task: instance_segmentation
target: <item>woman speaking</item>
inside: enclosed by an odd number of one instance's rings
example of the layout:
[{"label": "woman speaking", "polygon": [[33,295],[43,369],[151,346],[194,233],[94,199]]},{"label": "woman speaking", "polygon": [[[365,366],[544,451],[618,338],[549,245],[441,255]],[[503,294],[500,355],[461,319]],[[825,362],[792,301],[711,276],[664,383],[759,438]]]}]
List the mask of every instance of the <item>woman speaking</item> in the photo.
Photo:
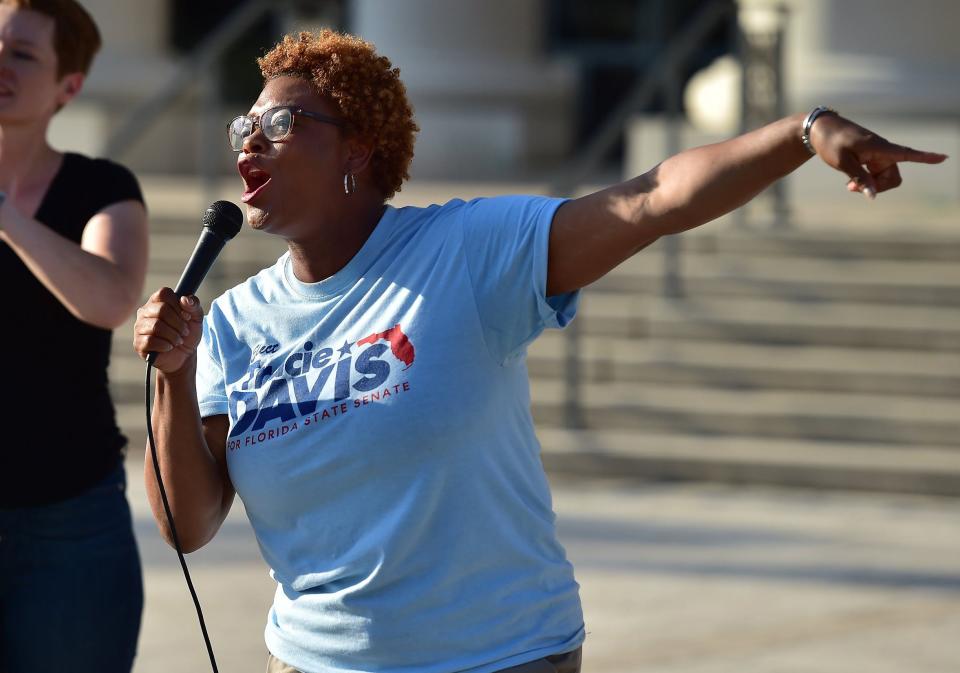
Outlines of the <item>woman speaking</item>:
[{"label": "woman speaking", "polygon": [[[513,196],[450,202],[425,208],[396,208],[386,204],[406,179],[417,129],[397,69],[361,39],[327,31],[288,36],[259,61],[265,87],[249,112],[230,122],[227,135],[237,161],[250,226],[286,240],[288,249],[276,263],[217,298],[204,319],[198,301],[161,288],[139,311],[133,344],[140,356],[158,352],[154,418],[158,456],[181,542],[195,550],[213,538],[238,492],[278,586],[265,630],[270,672],[579,672],[584,626],[574,573],[556,536],[551,500],[531,417],[525,350],[545,327],[564,327],[575,315],[579,290],[662,236],[699,226],[743,204],[814,155],[849,176],[848,188],[873,195],[899,185],[898,161],[940,162],[945,157],[893,145],[828,109],[792,116],[728,142],[684,152],[631,180],[576,200]],[[170,540],[154,476],[145,477],[155,519]]]}]

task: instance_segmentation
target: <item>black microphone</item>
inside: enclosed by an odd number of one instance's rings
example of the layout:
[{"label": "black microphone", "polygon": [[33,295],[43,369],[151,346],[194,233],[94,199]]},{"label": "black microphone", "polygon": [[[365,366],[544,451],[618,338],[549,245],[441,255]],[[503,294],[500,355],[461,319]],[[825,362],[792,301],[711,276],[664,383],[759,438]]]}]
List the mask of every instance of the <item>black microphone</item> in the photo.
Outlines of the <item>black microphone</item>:
[{"label": "black microphone", "polygon": [[174,290],[178,297],[195,294],[200,285],[227,241],[231,239],[240,231],[243,221],[243,216],[238,206],[228,201],[219,200],[206,209],[202,220],[203,228],[196,246]]},{"label": "black microphone", "polygon": [[[218,200],[206,209],[202,219],[203,229],[195,247],[174,290],[178,298],[187,295],[194,295],[227,241],[233,238],[242,229],[243,217],[240,208],[230,201]],[[149,364],[153,364],[157,354],[151,351],[146,359]]]}]

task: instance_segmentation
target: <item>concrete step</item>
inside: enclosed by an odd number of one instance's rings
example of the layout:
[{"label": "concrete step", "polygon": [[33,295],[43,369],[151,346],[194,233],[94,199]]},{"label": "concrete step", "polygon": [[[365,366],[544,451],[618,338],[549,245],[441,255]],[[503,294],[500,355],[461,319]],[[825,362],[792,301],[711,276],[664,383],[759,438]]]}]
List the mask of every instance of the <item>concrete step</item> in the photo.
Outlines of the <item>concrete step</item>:
[{"label": "concrete step", "polygon": [[[217,260],[216,265],[254,266],[258,269],[270,264],[285,251],[286,247],[281,240],[262,233],[244,229],[224,247]],[[152,233],[149,271],[153,273],[178,273],[183,267],[196,245],[199,235],[198,231],[187,233]],[[243,279],[234,279],[238,282]]]},{"label": "concrete step", "polygon": [[[683,340],[667,341],[584,336],[581,342],[581,374],[588,382],[631,382],[642,385],[679,384],[738,389],[774,389],[949,397],[960,399],[960,357],[954,354],[888,350],[751,344]],[[564,332],[549,329],[529,349],[528,367],[532,377],[557,380],[565,375],[567,339]]]},{"label": "concrete step", "polygon": [[[685,434],[757,437],[885,444],[956,446],[960,452],[960,405],[953,399],[920,398],[905,396],[771,390],[742,390],[708,389],[692,386],[662,384],[648,387],[619,383],[586,383],[581,386],[581,411],[585,427],[593,429],[611,428]],[[563,427],[569,423],[565,398],[566,391],[563,383],[536,379],[531,382],[532,406],[535,421],[541,426]]]},{"label": "concrete step", "polygon": [[[902,218],[878,231],[873,221],[838,226],[804,223],[785,231],[758,231],[717,223],[682,235],[680,260],[686,299],[666,302],[660,295],[664,263],[663,242],[633,257],[585,292],[580,318],[585,431],[564,429],[564,335],[548,331],[530,350],[532,398],[547,467],[553,471],[758,482],[960,495],[960,232],[949,226],[913,228]],[[164,197],[151,203],[152,247],[147,290],[175,283],[199,235],[205,196],[195,185],[161,181],[145,188]],[[282,240],[246,228],[226,247],[200,292],[205,302],[273,262],[286,249]],[[137,453],[144,442],[143,363],[131,353],[132,321],[116,331],[111,376],[120,421]],[[404,189],[403,197],[418,205],[447,200],[452,194]],[[236,199],[234,179],[220,198]],[[473,196],[457,185],[454,196]]]},{"label": "concrete step", "polygon": [[[802,231],[777,235],[761,232],[750,232],[698,230],[680,235],[680,253],[685,272],[696,273],[704,266],[714,266],[723,271],[770,278],[807,280],[807,269],[817,269],[821,276],[842,279],[862,275],[865,282],[882,282],[884,276],[900,279],[907,283],[939,282],[943,278],[956,285],[958,273],[956,264],[960,259],[960,233],[953,237],[922,235],[912,239],[892,240],[887,237],[852,237],[846,234],[827,235]],[[151,236],[158,250],[187,241],[191,249],[202,229],[200,218],[155,217],[151,217]],[[622,264],[620,270],[647,273],[645,269],[663,258],[665,244],[662,240]],[[245,227],[229,245],[228,249],[241,240],[258,242],[283,249],[283,240]]]},{"label": "concrete step", "polygon": [[[234,258],[257,259],[275,259],[278,254],[286,250],[285,242],[278,237],[252,230],[246,227],[227,243],[221,254]],[[184,251],[188,253],[192,251],[201,233],[201,227],[193,226],[187,229],[171,231],[151,229],[151,259],[169,259],[175,261]]]},{"label": "concrete step", "polygon": [[[947,397],[960,397],[960,356],[947,352],[780,345],[684,340],[650,340],[587,335],[580,337],[581,371],[586,381],[648,384],[655,383],[698,383],[704,386],[740,389],[765,388]],[[557,380],[564,376],[567,333],[548,329],[530,348],[527,362],[532,377]],[[142,378],[143,363],[132,350],[132,319],[114,331],[111,378],[115,382],[138,381]]]},{"label": "concrete step", "polygon": [[[960,307],[960,263],[932,261],[842,260],[796,257],[712,255],[699,253],[685,253],[680,260],[684,293],[693,298],[725,297],[783,298],[795,301],[814,302],[833,301],[890,304],[935,305]],[[607,276],[591,286],[590,292],[660,293],[663,285],[664,260],[660,251],[648,250],[625,262]]]},{"label": "concrete step", "polygon": [[[815,304],[832,302],[886,305],[936,306],[960,309],[960,283],[881,283],[835,280],[821,281],[813,271],[808,280],[800,281],[728,276],[701,267],[696,273],[686,272],[682,280],[684,295],[702,301],[712,298],[784,300]],[[239,247],[236,251],[228,247],[210,272],[211,283],[215,278],[221,291],[241,282],[272,264],[283,253],[282,249]],[[586,289],[590,295],[639,296],[659,297],[663,286],[659,272],[645,275],[615,271]],[[163,256],[154,250],[144,287],[154,288],[175,283],[193,249],[184,243],[171,254]]]},{"label": "concrete step", "polygon": [[[951,447],[960,455],[960,403],[949,401],[950,411],[938,414],[909,414],[902,406],[878,404],[866,409],[868,394],[858,397],[812,394],[824,404],[818,408],[793,407],[784,399],[785,391],[733,392],[687,388],[680,394],[672,384],[670,395],[655,397],[668,387],[662,386],[650,396],[638,395],[635,386],[619,387],[605,395],[598,394],[595,384],[585,385],[582,412],[585,427],[598,430],[638,431],[709,437],[752,437],[758,439],[779,439],[903,445],[913,447],[936,446]],[[567,419],[563,396],[558,386],[550,395],[542,391],[548,384],[535,379],[532,409],[538,427],[549,428],[565,427]],[[143,424],[144,387],[142,382],[128,381],[111,385],[114,399],[127,427],[138,428]],[[717,399],[718,394],[729,396],[725,404]],[[902,411],[898,414],[884,413],[896,408]]]},{"label": "concrete step", "polygon": [[[733,483],[764,483],[799,487],[830,488],[919,493],[930,495],[960,496],[960,451],[956,445],[918,445],[887,442],[836,442],[806,439],[666,432],[650,429],[600,429],[574,430],[539,423],[537,433],[541,441],[543,462],[549,472],[571,474],[583,477],[616,475],[623,478],[714,481]],[[143,401],[132,401],[118,405],[118,421],[129,440],[128,451],[136,456],[142,453],[146,436]]]},{"label": "concrete step", "polygon": [[[586,381],[646,384],[673,383],[735,389],[773,388],[777,389],[946,397],[960,397],[960,356],[950,352],[847,348],[822,346],[797,346],[687,340],[636,339],[585,334],[580,339],[581,374]],[[528,363],[531,377],[556,380],[565,376],[567,333],[549,329],[530,348]],[[117,383],[141,381],[144,365],[132,350],[132,319],[114,331],[111,380]]]},{"label": "concrete step", "polygon": [[834,228],[823,224],[815,229],[802,225],[780,231],[709,227],[681,234],[681,247],[684,252],[696,252],[718,254],[780,256],[797,256],[839,260],[876,259],[901,260],[960,261],[960,231],[946,229],[937,232],[912,230],[908,222],[903,224],[898,232],[884,231],[872,232],[869,223],[864,222],[864,229],[855,231],[848,225],[838,223]]},{"label": "concrete step", "polygon": [[[803,226],[782,231],[751,230],[708,226],[679,235],[681,256],[693,260],[700,256],[708,256],[715,259],[762,258],[798,258],[837,263],[841,262],[852,263],[864,261],[919,261],[947,263],[960,261],[960,232],[952,231],[935,233],[927,231],[904,234],[853,232],[847,227],[838,226],[836,231],[828,231],[821,228],[813,231]],[[181,235],[197,237],[202,227],[203,209],[176,209],[151,214],[151,232],[153,236]],[[662,253],[665,242],[661,241],[651,246],[635,259]],[[254,232],[244,225],[243,232],[271,239],[276,237]]]},{"label": "concrete step", "polygon": [[761,483],[799,487],[834,488],[960,496],[960,452],[956,447],[916,446],[893,444],[857,444],[731,436],[682,435],[618,430],[573,430],[558,428],[538,427],[543,462],[549,472],[575,475],[579,477],[616,475],[620,477],[662,480],[696,480],[735,483]]},{"label": "concrete step", "polygon": [[597,293],[585,295],[581,311],[581,329],[588,334],[635,338],[688,339],[773,344],[816,345],[849,347],[951,351],[960,350],[960,309],[916,306],[883,306],[868,304],[830,302],[825,304],[795,301],[742,298],[689,298],[670,301],[638,295],[627,297]]},{"label": "concrete step", "polygon": [[[286,249],[284,242],[277,238],[245,228],[223,248],[200,288],[200,296],[208,301],[274,262]],[[150,257],[144,287],[143,300],[159,287],[175,285],[196,245],[201,231],[199,220],[170,232],[167,220],[161,228],[155,221],[151,221]]]},{"label": "concrete step", "polygon": [[[960,236],[937,236],[925,231],[912,237],[799,229],[776,233],[719,228],[694,230],[682,236],[681,270],[685,290],[691,297],[732,297],[783,298],[800,301],[960,306]],[[173,217],[169,212],[152,218],[151,273],[147,287],[154,287],[154,282],[178,275],[200,232],[199,219],[191,210],[190,217]],[[275,260],[285,249],[283,240],[246,228],[227,246],[218,265],[222,277],[237,283]],[[658,294],[662,280],[663,242],[630,259],[592,287],[593,291]]]}]

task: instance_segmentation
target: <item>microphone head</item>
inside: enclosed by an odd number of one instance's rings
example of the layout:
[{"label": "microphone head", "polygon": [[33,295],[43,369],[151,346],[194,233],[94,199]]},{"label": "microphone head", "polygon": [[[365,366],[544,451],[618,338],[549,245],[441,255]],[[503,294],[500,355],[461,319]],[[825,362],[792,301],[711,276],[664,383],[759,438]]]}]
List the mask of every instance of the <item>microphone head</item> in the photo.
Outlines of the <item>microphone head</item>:
[{"label": "microphone head", "polygon": [[221,237],[224,241],[232,239],[242,228],[243,216],[239,207],[230,201],[218,200],[205,210],[202,220],[203,226],[210,229]]}]

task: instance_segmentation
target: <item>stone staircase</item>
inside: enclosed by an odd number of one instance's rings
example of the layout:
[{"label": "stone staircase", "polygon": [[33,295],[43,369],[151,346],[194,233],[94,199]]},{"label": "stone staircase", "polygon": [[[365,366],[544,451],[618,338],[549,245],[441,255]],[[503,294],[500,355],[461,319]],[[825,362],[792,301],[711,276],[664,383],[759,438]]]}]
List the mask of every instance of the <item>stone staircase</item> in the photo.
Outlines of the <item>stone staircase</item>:
[{"label": "stone staircase", "polygon": [[534,408],[550,469],[581,473],[601,471],[664,478],[713,479],[960,495],[960,230],[870,233],[870,228],[837,227],[835,232],[797,228],[777,233],[709,226],[682,236],[685,298],[667,301],[659,293],[664,245],[650,247],[585,292],[581,313],[584,429],[564,429],[563,333],[547,334],[530,350]]},{"label": "stone staircase", "polygon": [[[564,380],[565,333],[550,330],[529,350],[533,408],[549,471],[661,479],[698,479],[960,495],[960,227],[802,226],[798,226],[785,231],[751,231],[723,221],[682,235],[684,299],[665,300],[660,292],[665,246],[652,246],[585,291],[580,313],[582,426],[567,427]],[[154,231],[148,288],[174,284],[196,240],[203,201],[190,186],[145,183]],[[143,444],[143,365],[132,355],[130,327],[116,331],[111,378],[122,424],[136,452]],[[273,261],[284,249],[280,242],[245,230],[229,245],[200,292],[206,300]],[[440,186],[402,195],[407,203],[441,202],[451,196]],[[465,195],[462,186],[454,186],[452,195]]]}]

